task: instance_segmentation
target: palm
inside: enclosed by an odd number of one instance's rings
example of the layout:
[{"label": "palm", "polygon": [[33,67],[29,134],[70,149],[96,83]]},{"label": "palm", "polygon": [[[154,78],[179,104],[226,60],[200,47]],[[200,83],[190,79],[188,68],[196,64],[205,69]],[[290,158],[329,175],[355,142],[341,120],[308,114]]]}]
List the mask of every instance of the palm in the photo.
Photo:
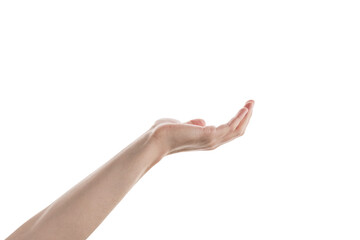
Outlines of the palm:
[{"label": "palm", "polygon": [[168,154],[184,151],[199,150],[211,150],[244,134],[246,128],[251,117],[254,104],[254,101],[249,100],[245,105],[230,121],[217,127],[213,126],[206,126],[204,119],[194,119],[183,123],[178,120],[170,118],[163,118],[156,121],[151,128],[155,132],[158,139],[163,139],[162,143],[167,146]]}]

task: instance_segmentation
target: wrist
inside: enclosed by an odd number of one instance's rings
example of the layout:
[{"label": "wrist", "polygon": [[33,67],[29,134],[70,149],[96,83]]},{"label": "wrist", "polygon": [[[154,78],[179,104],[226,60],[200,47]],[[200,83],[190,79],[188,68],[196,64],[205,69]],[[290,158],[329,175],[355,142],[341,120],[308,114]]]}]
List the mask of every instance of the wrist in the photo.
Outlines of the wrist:
[{"label": "wrist", "polygon": [[148,136],[148,141],[147,141],[149,145],[157,155],[161,158],[165,157],[169,152],[167,147],[164,141],[164,139],[159,133],[159,129],[154,129],[146,133]]},{"label": "wrist", "polygon": [[151,131],[147,131],[139,137],[125,148],[121,151],[112,159],[111,164],[122,166],[123,169],[123,164],[127,162],[133,166],[137,166],[142,169],[144,168],[144,173],[146,172],[162,159],[163,157],[167,155],[167,152],[161,147],[161,143],[156,139]]}]

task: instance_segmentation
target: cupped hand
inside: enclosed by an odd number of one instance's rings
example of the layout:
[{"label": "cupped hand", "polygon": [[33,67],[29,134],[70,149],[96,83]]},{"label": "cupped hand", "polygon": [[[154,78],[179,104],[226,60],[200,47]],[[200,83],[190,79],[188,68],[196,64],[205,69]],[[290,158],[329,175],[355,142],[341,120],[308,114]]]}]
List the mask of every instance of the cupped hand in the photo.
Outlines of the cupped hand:
[{"label": "cupped hand", "polygon": [[164,118],[157,120],[150,129],[153,133],[153,137],[158,141],[166,154],[167,155],[179,152],[197,150],[212,150],[227,142],[231,141],[238,137],[242,136],[245,132],[247,126],[252,115],[254,104],[254,100],[248,100],[246,103],[230,121],[217,127],[213,126],[206,126],[204,119],[195,119],[182,123],[176,119]]}]

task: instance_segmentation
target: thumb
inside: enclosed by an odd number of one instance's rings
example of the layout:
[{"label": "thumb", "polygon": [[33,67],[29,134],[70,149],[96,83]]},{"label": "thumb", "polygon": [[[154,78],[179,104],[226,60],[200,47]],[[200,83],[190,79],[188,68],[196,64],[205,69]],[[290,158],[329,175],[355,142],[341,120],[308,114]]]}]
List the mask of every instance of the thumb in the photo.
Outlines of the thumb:
[{"label": "thumb", "polygon": [[185,123],[186,124],[190,124],[200,126],[204,126],[206,125],[205,120],[201,119],[195,119],[191,120]]}]

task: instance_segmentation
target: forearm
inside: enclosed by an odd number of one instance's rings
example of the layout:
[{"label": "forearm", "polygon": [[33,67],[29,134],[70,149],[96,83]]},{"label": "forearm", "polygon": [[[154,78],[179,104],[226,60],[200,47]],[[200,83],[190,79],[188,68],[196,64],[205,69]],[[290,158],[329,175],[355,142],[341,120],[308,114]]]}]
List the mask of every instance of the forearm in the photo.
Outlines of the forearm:
[{"label": "forearm", "polygon": [[178,152],[200,150],[212,150],[223,144],[243,135],[251,117],[254,104],[254,100],[249,100],[230,121],[217,127],[213,126],[206,126],[205,121],[201,119],[195,119],[182,123],[176,119],[164,118],[157,120],[148,131],[98,169],[24,224],[7,239],[11,240],[34,239],[38,240],[47,239],[69,239],[73,240],[86,239],[97,227],[141,177],[164,156]]},{"label": "forearm", "polygon": [[147,132],[111,159],[98,169],[76,185],[41,212],[24,224],[7,239],[21,239],[21,237],[28,239],[86,239],[97,227],[121,200],[137,181],[155,164],[164,156],[164,154],[152,137],[151,132]]}]

